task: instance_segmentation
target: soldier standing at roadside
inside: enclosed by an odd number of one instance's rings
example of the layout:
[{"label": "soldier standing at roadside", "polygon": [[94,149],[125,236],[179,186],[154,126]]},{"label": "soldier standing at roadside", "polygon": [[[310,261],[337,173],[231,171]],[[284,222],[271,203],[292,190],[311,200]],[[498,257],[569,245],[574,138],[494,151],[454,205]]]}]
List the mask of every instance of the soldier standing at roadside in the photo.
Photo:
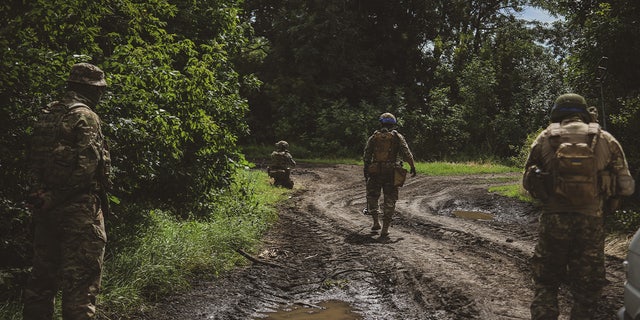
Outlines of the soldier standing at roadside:
[{"label": "soldier standing at roadside", "polygon": [[[369,137],[365,147],[363,159],[364,165],[364,174],[366,181],[367,213],[371,215],[373,219],[372,231],[380,230],[380,237],[387,237],[389,228],[395,209],[395,204],[398,199],[398,188],[403,184],[406,172],[402,167],[403,160],[409,164],[412,177],[416,175],[413,156],[404,137],[394,129],[397,123],[395,116],[390,113],[383,113],[380,117],[381,128],[377,130]],[[382,190],[384,195],[382,225],[379,224],[379,198]]]},{"label": "soldier standing at roadside", "polygon": [[532,320],[557,319],[559,315],[557,295],[562,281],[569,285],[574,301],[571,313],[571,320],[587,320],[593,318],[605,281],[603,212],[614,211],[620,197],[631,195],[634,191],[635,183],[630,174],[622,148],[616,139],[593,121],[584,98],[576,94],[564,94],[557,98],[551,112],[551,124],[537,138],[532,146],[523,177],[523,186],[533,197],[542,201],[543,211],[539,219],[539,239],[531,260],[535,292],[531,307]]},{"label": "soldier standing at roadside", "polygon": [[96,310],[96,296],[99,292],[106,238],[102,208],[106,208],[104,193],[108,187],[109,156],[101,129],[100,117],[93,111],[106,88],[104,73],[96,66],[86,63],[80,63],[72,66],[67,82],[67,92],[61,100],[53,102],[43,109],[35,125],[30,147],[29,166],[31,174],[29,204],[32,209],[35,228],[33,269],[27,286],[23,294],[24,309],[23,314],[25,320],[38,319],[52,319],[54,311],[54,301],[57,291],[62,290],[62,314],[64,319],[86,319],[94,317]]}]

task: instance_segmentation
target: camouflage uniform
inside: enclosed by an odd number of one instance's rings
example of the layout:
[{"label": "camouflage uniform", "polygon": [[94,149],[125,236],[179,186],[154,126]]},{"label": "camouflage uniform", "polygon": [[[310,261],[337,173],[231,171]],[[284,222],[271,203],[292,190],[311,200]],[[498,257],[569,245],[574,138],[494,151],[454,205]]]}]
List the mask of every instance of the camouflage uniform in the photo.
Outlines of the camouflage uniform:
[{"label": "camouflage uniform", "polygon": [[271,153],[271,162],[268,168],[268,173],[270,177],[274,178],[274,185],[279,186],[283,186],[287,188],[293,188],[294,184],[290,177],[291,169],[297,165],[288,150],[288,143],[285,141],[279,141],[276,145],[276,150]]},{"label": "camouflage uniform", "polygon": [[[395,205],[398,198],[398,187],[394,182],[394,168],[402,168],[403,159],[411,166],[411,171],[415,176],[415,169],[413,156],[403,135],[392,129],[391,126],[384,126],[368,138],[364,151],[363,159],[366,184],[367,212],[372,216],[374,224],[371,230],[376,230],[380,229],[378,218],[379,214],[379,199],[381,195],[381,189],[384,196],[382,211],[383,214],[382,219],[383,223],[381,236],[386,236],[395,210]],[[394,137],[393,148],[391,157],[391,161],[383,163],[376,161],[374,153],[377,147],[375,136],[380,133],[392,133]],[[374,173],[370,168],[379,167],[384,169],[381,170],[376,169]],[[395,116],[393,122],[395,125]]]},{"label": "camouflage uniform", "polygon": [[[88,319],[95,315],[96,296],[99,292],[104,253],[107,240],[98,189],[106,187],[99,184],[98,177],[108,171],[108,152],[104,146],[99,117],[90,109],[100,97],[90,99],[78,92],[68,91],[62,100],[50,104],[44,109],[35,125],[30,150],[31,188],[35,194],[33,218],[35,228],[33,268],[28,284],[23,293],[24,310],[23,315],[25,320],[36,319],[52,319],[54,311],[54,301],[57,291],[62,290],[62,313],[64,319]],[[100,87],[104,81],[104,74],[96,67],[85,63],[73,66],[69,82],[87,83],[93,81]],[[90,79],[83,82],[85,76]]]},{"label": "camouflage uniform", "polygon": [[[532,319],[557,319],[559,315],[557,295],[561,282],[569,285],[574,302],[571,312],[571,319],[592,319],[605,283],[604,248],[603,206],[609,197],[633,194],[634,186],[622,148],[615,138],[607,132],[600,129],[596,123],[587,124],[592,116],[587,112],[585,102],[585,113],[581,112],[581,103],[576,114],[564,115],[540,134],[533,144],[525,168],[539,168],[541,172],[549,173],[546,183],[548,196],[543,197],[543,211],[539,219],[539,238],[531,261],[535,291],[531,307]],[[592,136],[584,135],[585,143],[595,143],[593,150],[598,177],[599,194],[592,198],[577,202],[558,195],[553,186],[556,182],[548,180],[554,178],[554,164],[556,153],[561,137],[553,134],[559,130],[565,132],[595,132]],[[534,195],[532,183],[526,177],[526,171],[523,186]],[[613,185],[608,177],[615,177],[617,183]]]}]

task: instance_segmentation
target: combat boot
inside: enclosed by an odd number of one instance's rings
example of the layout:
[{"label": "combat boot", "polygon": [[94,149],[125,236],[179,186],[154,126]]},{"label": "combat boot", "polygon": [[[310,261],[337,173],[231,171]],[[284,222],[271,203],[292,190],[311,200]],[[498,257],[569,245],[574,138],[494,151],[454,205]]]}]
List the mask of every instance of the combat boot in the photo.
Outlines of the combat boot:
[{"label": "combat boot", "polygon": [[387,237],[389,234],[388,229],[390,225],[390,221],[384,220],[383,219],[383,223],[382,228],[380,232],[380,237]]},{"label": "combat boot", "polygon": [[373,225],[371,229],[372,231],[376,231],[381,229],[381,226],[379,222],[378,215],[376,214],[372,214],[373,221]]}]

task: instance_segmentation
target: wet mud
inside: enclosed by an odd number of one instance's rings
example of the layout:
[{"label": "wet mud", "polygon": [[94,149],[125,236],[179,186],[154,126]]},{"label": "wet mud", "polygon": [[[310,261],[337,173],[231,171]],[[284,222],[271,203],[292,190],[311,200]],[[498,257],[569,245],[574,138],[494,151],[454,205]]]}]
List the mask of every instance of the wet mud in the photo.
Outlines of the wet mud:
[{"label": "wet mud", "polygon": [[[404,319],[429,320],[468,319],[496,320],[507,319],[528,319],[532,290],[528,260],[535,246],[538,210],[534,206],[488,192],[488,187],[520,181],[518,174],[435,177],[420,175],[409,179],[402,189],[388,238],[382,238],[371,230],[371,217],[361,214],[366,202],[361,167],[346,165],[322,166],[302,166],[293,171],[295,186],[292,197],[280,207],[280,219],[267,234],[259,251],[251,254],[255,261],[211,282],[197,283],[192,291],[165,299],[155,308],[138,317],[144,319],[353,319],[383,320]],[[619,257],[607,256],[607,285],[597,311],[596,319],[614,319],[615,311],[622,305],[624,276]],[[561,296],[562,319],[568,319],[570,295],[563,289]]]}]

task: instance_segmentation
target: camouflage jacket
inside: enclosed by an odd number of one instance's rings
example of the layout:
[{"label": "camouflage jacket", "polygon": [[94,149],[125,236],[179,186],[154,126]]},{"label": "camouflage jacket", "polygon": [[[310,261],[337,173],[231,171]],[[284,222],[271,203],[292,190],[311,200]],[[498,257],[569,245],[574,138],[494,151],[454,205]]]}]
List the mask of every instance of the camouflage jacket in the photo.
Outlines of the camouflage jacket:
[{"label": "camouflage jacket", "polygon": [[275,169],[290,169],[296,166],[296,163],[288,151],[273,151],[271,154],[271,162],[268,168]]},{"label": "camouflage jacket", "polygon": [[68,91],[62,100],[53,102],[42,110],[34,126],[29,155],[30,187],[32,191],[41,190],[51,193],[53,203],[58,204],[77,194],[93,191],[99,189],[98,180],[100,174],[108,175],[109,155],[105,147],[99,116],[88,107],[89,101],[73,91]]},{"label": "camouflage jacket", "polygon": [[[550,182],[549,198],[543,202],[543,211],[548,212],[575,212],[595,216],[601,216],[604,201],[611,196],[628,196],[634,192],[634,181],[630,174],[627,162],[621,146],[617,140],[609,133],[598,128],[594,143],[593,151],[595,160],[595,165],[598,173],[599,195],[589,201],[585,201],[579,204],[572,204],[565,199],[554,194],[553,187],[554,182]],[[543,172],[549,173],[549,179],[554,179],[553,162],[556,157],[555,153],[559,143],[555,139],[551,131],[560,129],[576,131],[589,125],[576,118],[564,119],[560,124],[553,124],[541,132],[532,145],[531,150],[525,165],[525,170],[535,165]],[[616,182],[611,185],[603,185],[604,177]],[[604,190],[610,187],[615,190]],[[598,124],[592,123],[592,127]]]}]

